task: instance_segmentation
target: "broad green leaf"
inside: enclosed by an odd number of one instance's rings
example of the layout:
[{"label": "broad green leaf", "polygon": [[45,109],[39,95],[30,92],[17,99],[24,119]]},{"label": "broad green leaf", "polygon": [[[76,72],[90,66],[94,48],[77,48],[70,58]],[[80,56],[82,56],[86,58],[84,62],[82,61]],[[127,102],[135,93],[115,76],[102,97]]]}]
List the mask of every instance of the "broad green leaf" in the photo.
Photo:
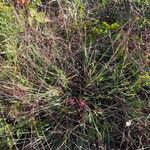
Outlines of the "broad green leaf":
[{"label": "broad green leaf", "polygon": [[41,23],[45,23],[49,22],[49,19],[46,17],[44,12],[38,12],[35,17],[36,20]]},{"label": "broad green leaf", "polygon": [[111,26],[111,29],[115,29],[119,28],[120,25],[118,23],[115,23],[111,24],[110,28]]},{"label": "broad green leaf", "polygon": [[37,11],[36,10],[31,8],[30,11],[30,13],[31,17],[35,17],[37,15]]},{"label": "broad green leaf", "polygon": [[110,29],[112,27],[106,22],[102,22],[102,26],[106,28],[106,29]]}]

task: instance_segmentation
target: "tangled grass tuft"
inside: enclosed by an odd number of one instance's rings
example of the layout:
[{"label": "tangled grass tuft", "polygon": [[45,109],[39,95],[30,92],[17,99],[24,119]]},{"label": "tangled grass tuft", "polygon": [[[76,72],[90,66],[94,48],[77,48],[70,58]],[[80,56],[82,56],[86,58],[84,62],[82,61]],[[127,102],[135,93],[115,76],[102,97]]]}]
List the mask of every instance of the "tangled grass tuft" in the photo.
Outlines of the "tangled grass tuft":
[{"label": "tangled grass tuft", "polygon": [[149,58],[150,42],[150,17],[149,13],[150,7],[148,0],[135,0],[122,2],[115,0],[90,1],[75,0],[71,1],[67,0],[53,0],[55,1],[42,0],[34,1],[21,7],[0,0],[0,111],[0,149],[5,150],[5,149],[32,150],[36,149],[41,150],[91,150],[122,149],[120,150],[150,149],[149,133],[150,125],[149,118],[150,110],[149,106],[150,90]]}]

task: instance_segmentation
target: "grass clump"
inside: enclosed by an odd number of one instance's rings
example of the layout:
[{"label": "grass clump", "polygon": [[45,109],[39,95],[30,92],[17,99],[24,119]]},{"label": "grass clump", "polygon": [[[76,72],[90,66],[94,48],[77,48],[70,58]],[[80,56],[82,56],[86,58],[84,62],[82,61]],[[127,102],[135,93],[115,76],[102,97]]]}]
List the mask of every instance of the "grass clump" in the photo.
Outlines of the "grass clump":
[{"label": "grass clump", "polygon": [[0,107],[1,111],[0,116],[0,149],[21,149],[26,150],[31,149],[56,150],[75,150],[126,149],[149,149],[149,89],[150,84],[149,67],[149,35],[150,31],[149,24],[150,18],[148,14],[149,6],[149,1],[127,1],[123,2],[117,1],[88,1],[74,0],[48,1],[40,0],[42,1],[28,3],[22,6],[19,4],[7,3],[0,1],[0,101]]}]

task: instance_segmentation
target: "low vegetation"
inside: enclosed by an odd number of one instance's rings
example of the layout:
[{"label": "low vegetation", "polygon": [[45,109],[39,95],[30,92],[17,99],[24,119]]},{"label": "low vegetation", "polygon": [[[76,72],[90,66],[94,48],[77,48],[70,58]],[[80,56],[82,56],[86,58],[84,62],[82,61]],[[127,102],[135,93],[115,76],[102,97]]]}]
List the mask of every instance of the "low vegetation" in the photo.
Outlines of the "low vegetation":
[{"label": "low vegetation", "polygon": [[150,148],[149,134],[150,132],[150,109],[149,105],[150,91],[150,12],[150,2],[147,0],[126,0],[122,1],[116,0],[36,0],[24,3],[20,0],[12,1],[6,1],[0,0],[0,150],[90,150],[145,150]]}]

